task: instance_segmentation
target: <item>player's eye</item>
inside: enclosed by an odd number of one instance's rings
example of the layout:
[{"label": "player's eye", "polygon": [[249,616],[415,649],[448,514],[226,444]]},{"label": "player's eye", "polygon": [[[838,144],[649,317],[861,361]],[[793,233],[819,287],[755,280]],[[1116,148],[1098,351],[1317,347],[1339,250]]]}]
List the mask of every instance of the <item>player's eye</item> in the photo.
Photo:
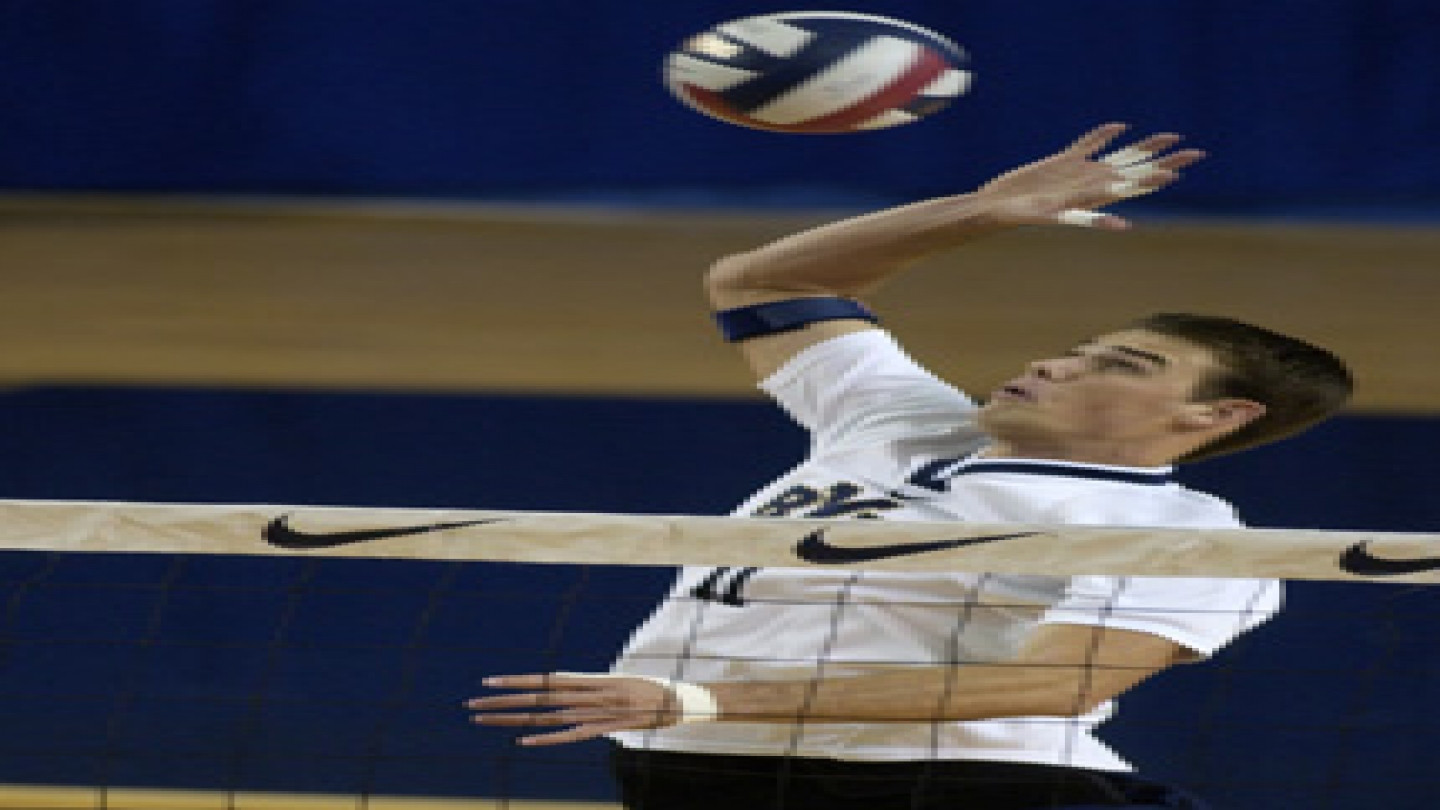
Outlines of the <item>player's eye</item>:
[{"label": "player's eye", "polygon": [[1126,373],[1143,374],[1147,369],[1139,362],[1126,357],[1113,355],[1095,355],[1092,360],[1095,369],[1099,371],[1118,371]]}]

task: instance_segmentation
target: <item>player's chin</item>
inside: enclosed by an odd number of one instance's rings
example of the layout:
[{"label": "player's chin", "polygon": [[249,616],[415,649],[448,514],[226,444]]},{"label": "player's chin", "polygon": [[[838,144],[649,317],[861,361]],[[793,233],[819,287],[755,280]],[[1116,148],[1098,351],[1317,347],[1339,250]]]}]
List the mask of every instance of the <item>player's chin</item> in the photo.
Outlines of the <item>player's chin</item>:
[{"label": "player's chin", "polygon": [[993,436],[993,430],[997,420],[1003,420],[1005,407],[1003,404],[997,404],[993,399],[984,403],[975,414],[975,424],[983,431]]},{"label": "player's chin", "polygon": [[975,418],[976,425],[985,433],[995,439],[1003,439],[1006,435],[1018,432],[1027,433],[1035,426],[1037,416],[1031,403],[1013,399],[998,398],[986,401],[976,413]]},{"label": "player's chin", "polygon": [[977,413],[977,418],[982,421],[986,419],[1003,418],[1007,415],[1023,412],[1032,403],[1016,397],[1006,396],[993,396],[982,403]]}]

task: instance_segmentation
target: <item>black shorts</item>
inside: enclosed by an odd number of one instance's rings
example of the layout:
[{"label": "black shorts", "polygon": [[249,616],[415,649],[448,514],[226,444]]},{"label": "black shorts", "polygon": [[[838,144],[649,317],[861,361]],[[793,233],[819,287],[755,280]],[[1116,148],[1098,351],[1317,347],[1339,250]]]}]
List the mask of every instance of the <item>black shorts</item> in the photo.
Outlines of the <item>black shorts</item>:
[{"label": "black shorts", "polygon": [[1129,774],[1035,764],[973,761],[863,762],[817,759],[672,753],[615,747],[612,763],[625,807],[629,810],[1061,810],[1084,810],[1119,807],[1183,810],[1207,810],[1206,805],[1182,791]]}]

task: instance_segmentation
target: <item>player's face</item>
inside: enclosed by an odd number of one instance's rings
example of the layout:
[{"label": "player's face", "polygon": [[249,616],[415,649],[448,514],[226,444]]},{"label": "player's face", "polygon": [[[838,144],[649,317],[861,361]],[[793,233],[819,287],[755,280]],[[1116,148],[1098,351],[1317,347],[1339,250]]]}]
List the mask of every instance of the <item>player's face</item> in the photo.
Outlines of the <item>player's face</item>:
[{"label": "player's face", "polygon": [[1058,357],[1031,362],[1024,373],[995,391],[980,413],[980,423],[1002,449],[1026,455],[1102,463],[1145,465],[1164,463],[1179,454],[1170,451],[1179,437],[1192,434],[1202,406],[1191,398],[1195,389],[1218,365],[1209,350],[1180,339],[1141,330],[1127,330],[1097,337]]}]

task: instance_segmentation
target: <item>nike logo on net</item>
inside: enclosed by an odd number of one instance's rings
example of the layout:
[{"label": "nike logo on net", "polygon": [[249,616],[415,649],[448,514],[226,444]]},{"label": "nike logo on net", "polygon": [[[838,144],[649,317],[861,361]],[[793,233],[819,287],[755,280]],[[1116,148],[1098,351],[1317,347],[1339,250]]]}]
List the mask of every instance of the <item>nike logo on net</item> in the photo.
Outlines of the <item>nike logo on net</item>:
[{"label": "nike logo on net", "polygon": [[330,548],[379,540],[423,534],[452,529],[501,522],[505,519],[486,519],[437,523],[414,526],[377,529],[322,532],[305,532],[294,529],[289,524],[290,515],[283,515],[271,521],[263,530],[263,538],[268,545],[291,550],[312,550]]},{"label": "nike logo on net", "polygon": [[798,557],[807,562],[824,565],[858,563],[909,555],[920,554],[1043,534],[1035,531],[942,540],[905,543],[880,546],[846,547],[832,545],[823,537],[827,529],[818,529],[798,542],[794,550]]},{"label": "nike logo on net", "polygon": [[1427,558],[1395,559],[1376,557],[1367,550],[1368,542],[1361,542],[1348,547],[1339,558],[1339,568],[1349,573],[1368,576],[1391,576],[1440,570],[1440,558]]}]

